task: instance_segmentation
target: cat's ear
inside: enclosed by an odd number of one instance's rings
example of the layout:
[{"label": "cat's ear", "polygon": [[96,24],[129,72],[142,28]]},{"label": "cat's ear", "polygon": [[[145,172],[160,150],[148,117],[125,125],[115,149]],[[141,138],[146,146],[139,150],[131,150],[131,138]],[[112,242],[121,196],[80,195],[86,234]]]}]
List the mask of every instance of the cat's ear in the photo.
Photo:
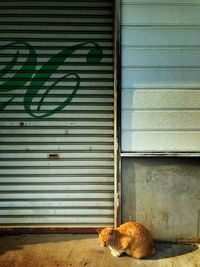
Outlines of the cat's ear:
[{"label": "cat's ear", "polygon": [[103,228],[96,228],[96,232],[99,234],[102,232]]}]

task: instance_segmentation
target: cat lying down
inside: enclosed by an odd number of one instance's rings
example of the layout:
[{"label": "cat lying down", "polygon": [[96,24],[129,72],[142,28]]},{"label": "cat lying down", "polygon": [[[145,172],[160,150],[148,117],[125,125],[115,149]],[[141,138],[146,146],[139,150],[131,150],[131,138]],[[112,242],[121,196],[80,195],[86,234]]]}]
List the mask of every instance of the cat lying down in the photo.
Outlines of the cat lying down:
[{"label": "cat lying down", "polygon": [[99,238],[100,242],[103,247],[110,247],[111,253],[114,257],[119,257],[123,252],[133,257],[138,259],[150,256],[155,253],[155,246],[151,235],[149,231],[142,225],[136,222],[129,221],[123,224],[117,228],[113,228],[109,227],[104,229],[96,229],[99,234]]}]

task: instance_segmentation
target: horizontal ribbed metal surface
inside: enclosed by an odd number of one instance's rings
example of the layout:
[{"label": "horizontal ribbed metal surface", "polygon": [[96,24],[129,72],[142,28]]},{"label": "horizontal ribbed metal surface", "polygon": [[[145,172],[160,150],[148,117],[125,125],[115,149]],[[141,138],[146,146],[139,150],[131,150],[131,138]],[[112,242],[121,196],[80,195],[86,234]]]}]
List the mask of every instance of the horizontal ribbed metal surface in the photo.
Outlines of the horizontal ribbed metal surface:
[{"label": "horizontal ribbed metal surface", "polygon": [[200,104],[200,95],[199,91],[200,77],[200,55],[199,51],[200,43],[200,1],[176,0],[122,0],[122,18],[121,22],[122,32],[122,149],[123,153],[138,153],[146,155],[146,153],[169,153],[173,156],[182,153],[198,153],[200,150],[200,112],[199,108]]},{"label": "horizontal ribbed metal surface", "polygon": [[91,227],[113,225],[114,221],[114,165],[113,94],[113,1],[80,0],[68,1],[0,1],[0,158],[0,227]]}]

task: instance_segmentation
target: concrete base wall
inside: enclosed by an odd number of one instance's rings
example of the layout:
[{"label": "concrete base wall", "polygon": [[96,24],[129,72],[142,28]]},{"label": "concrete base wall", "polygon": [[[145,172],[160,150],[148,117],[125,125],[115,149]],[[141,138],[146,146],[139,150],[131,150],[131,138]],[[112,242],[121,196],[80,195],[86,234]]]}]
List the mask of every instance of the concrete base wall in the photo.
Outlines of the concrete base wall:
[{"label": "concrete base wall", "polygon": [[123,222],[130,220],[135,220],[141,222],[151,230],[155,239],[173,241],[181,240],[182,241],[192,241],[196,242],[200,241],[200,159],[196,158],[122,158],[122,218]]}]

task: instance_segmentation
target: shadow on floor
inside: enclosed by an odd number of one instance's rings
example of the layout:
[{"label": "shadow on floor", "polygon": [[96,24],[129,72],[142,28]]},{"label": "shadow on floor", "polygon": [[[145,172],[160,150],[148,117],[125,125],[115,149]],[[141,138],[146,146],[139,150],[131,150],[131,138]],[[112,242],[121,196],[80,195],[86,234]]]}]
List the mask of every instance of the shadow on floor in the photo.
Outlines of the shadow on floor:
[{"label": "shadow on floor", "polygon": [[[8,251],[15,251],[22,250],[25,246],[32,245],[44,244],[46,246],[57,243],[59,244],[62,242],[68,242],[73,241],[73,243],[77,243],[84,240],[94,239],[98,237],[97,236],[93,234],[63,234],[20,234],[18,235],[7,235],[0,236],[0,255],[4,254]],[[92,245],[92,240],[91,243]]]},{"label": "shadow on floor", "polygon": [[174,243],[162,242],[164,243],[156,243],[156,253],[152,256],[146,259],[148,259],[155,260],[169,258],[184,255],[188,253],[190,253],[198,249],[199,249],[198,245],[192,244]]},{"label": "shadow on floor", "polygon": [[[39,244],[46,248],[48,253],[48,248],[50,248],[54,245],[58,249],[60,247],[64,247],[66,252],[72,248],[75,252],[82,243],[82,248],[89,253],[96,255],[98,251],[102,257],[107,253],[105,249],[100,246],[98,239],[98,235],[90,234],[48,234],[28,235],[22,234],[24,235],[8,236],[0,236],[0,255],[2,255],[9,251],[18,251],[23,250],[24,247],[32,245],[37,245]],[[199,249],[198,245],[192,244],[168,243],[169,242],[156,242],[156,254],[143,260],[156,260],[174,257],[179,256],[190,253],[198,249]],[[128,257],[126,254],[121,257]],[[110,256],[110,250],[108,254]]]}]

